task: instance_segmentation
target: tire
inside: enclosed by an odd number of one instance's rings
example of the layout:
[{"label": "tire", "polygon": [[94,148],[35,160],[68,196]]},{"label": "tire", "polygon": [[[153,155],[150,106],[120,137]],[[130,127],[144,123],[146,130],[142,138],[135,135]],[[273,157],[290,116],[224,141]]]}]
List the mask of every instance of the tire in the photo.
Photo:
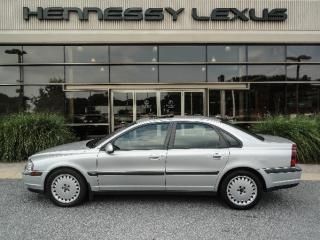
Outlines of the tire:
[{"label": "tire", "polygon": [[78,205],[83,202],[87,194],[87,184],[85,180],[82,175],[75,171],[74,170],[65,168],[66,169],[61,169],[57,170],[50,174],[46,182],[46,193],[54,204],[61,207],[72,207]]},{"label": "tire", "polygon": [[261,181],[257,175],[249,171],[243,170],[237,170],[232,172],[225,177],[222,181],[219,192],[220,196],[231,208],[240,210],[244,210],[249,209],[255,206],[259,201],[261,197],[262,193],[262,185]]}]

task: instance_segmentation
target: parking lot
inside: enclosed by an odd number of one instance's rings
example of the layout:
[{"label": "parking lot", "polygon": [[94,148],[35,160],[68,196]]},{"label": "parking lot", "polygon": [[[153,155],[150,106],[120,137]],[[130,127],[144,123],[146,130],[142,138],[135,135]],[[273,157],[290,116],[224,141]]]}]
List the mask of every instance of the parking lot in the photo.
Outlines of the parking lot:
[{"label": "parking lot", "polygon": [[151,239],[300,239],[320,239],[320,181],[304,181],[298,187],[265,194],[259,205],[250,211],[239,211],[228,209],[217,197],[207,196],[165,195],[125,195],[97,196],[93,201],[77,207],[67,209],[54,206],[45,196],[32,193],[24,190],[21,180],[0,180],[0,240],[21,239]]}]

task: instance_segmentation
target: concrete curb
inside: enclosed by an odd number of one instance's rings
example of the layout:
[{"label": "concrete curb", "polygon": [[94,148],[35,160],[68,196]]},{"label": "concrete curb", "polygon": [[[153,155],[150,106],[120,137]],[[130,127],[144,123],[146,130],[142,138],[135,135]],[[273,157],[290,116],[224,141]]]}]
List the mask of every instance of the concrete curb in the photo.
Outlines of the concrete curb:
[{"label": "concrete curb", "polygon": [[[22,175],[21,174],[24,168],[25,164],[25,162],[21,162],[19,163],[0,163],[0,179],[21,179]],[[312,164],[299,164],[299,165],[303,170],[302,176],[302,180],[315,181],[320,181],[320,165]]]}]

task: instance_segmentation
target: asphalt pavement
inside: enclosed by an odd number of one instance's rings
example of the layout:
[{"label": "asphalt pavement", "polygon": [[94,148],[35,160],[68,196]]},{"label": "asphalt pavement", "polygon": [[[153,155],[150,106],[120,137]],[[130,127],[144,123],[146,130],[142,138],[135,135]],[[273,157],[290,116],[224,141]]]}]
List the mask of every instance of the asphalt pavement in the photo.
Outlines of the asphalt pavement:
[{"label": "asphalt pavement", "polygon": [[232,210],[221,203],[218,197],[206,196],[172,195],[118,195],[98,196],[92,201],[80,206],[72,208],[60,208],[53,205],[44,195],[31,193],[24,189],[21,180],[0,180],[0,240],[41,239],[85,240],[122,239],[153,239],[157,240],[164,239],[280,239],[300,240],[307,239],[320,239],[320,181],[304,181],[296,188],[281,190],[265,194],[258,206],[251,210],[245,211]]}]

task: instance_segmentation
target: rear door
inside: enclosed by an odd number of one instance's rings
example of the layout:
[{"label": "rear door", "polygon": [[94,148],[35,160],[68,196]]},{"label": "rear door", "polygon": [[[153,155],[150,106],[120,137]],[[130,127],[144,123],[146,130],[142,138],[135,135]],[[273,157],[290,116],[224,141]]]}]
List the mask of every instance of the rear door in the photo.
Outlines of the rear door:
[{"label": "rear door", "polygon": [[173,132],[171,136],[167,157],[166,166],[166,190],[179,190],[202,191],[212,191],[217,179],[219,173],[225,166],[229,157],[229,151],[228,146],[215,127],[207,124],[196,122],[177,122],[173,128]]}]

